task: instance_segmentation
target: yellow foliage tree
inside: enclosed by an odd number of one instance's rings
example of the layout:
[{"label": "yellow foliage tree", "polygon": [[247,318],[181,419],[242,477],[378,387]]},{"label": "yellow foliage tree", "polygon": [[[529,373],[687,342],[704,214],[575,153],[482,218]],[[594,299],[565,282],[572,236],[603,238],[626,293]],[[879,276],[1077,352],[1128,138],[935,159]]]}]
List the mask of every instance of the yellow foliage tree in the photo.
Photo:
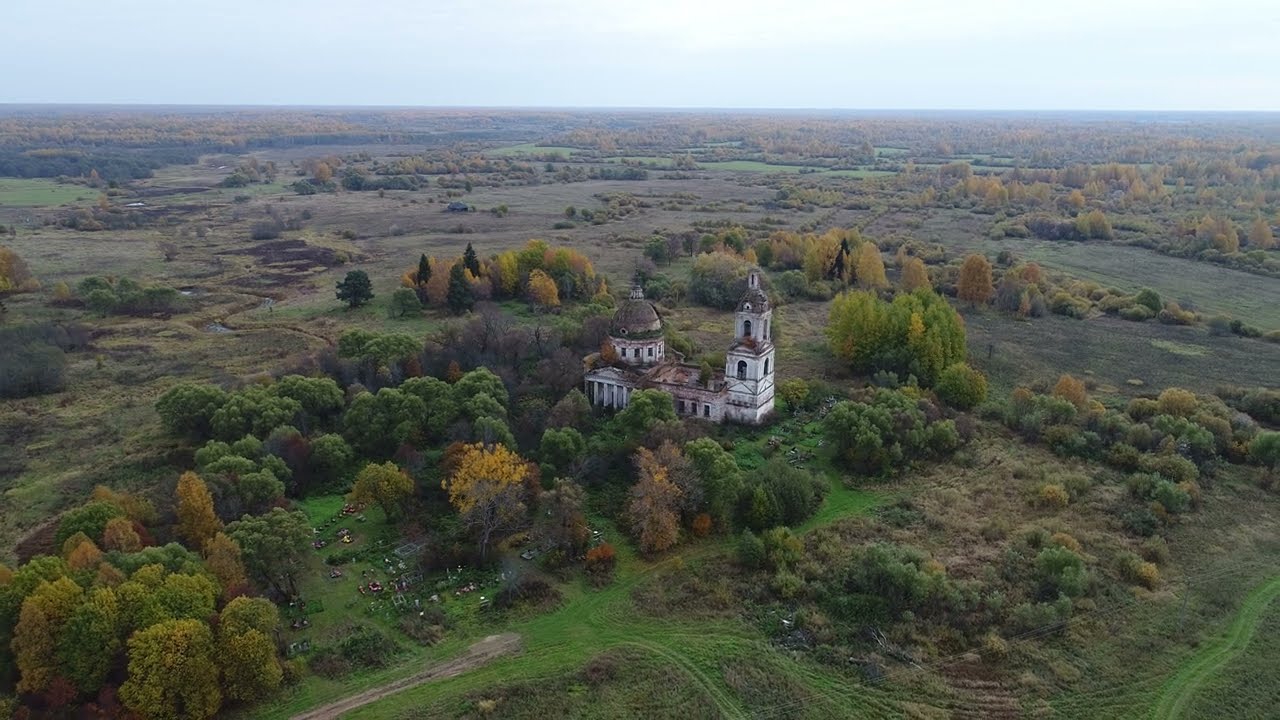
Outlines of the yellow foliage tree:
[{"label": "yellow foliage tree", "polygon": [[911,292],[922,288],[931,290],[931,283],[924,263],[919,257],[907,257],[903,264],[901,286],[904,291]]},{"label": "yellow foliage tree", "polygon": [[125,706],[144,717],[167,720],[203,720],[216,716],[222,704],[222,696],[212,634],[208,626],[201,620],[182,619],[164,621],[134,633],[128,640],[128,679],[121,685],[119,695]]},{"label": "yellow foliage tree", "polygon": [[520,485],[527,479],[529,470],[526,461],[517,454],[499,443],[488,447],[481,443],[465,444],[459,453],[454,471],[441,485],[448,493],[450,501],[462,514],[470,511],[477,503],[484,502],[487,494],[498,492],[507,487]]},{"label": "yellow foliage tree", "polygon": [[888,287],[883,261],[878,247],[872,242],[863,242],[858,249],[856,268],[856,278],[859,286],[865,289],[876,289]]},{"label": "yellow foliage tree", "polygon": [[211,495],[204,481],[193,472],[185,472],[179,479],[176,491],[176,510],[178,521],[176,529],[179,536],[183,538],[192,549],[200,550],[221,529],[222,524],[215,514]]},{"label": "yellow foliage tree", "polygon": [[39,284],[32,275],[25,261],[14,251],[8,247],[0,246],[0,292],[31,292],[39,288]]},{"label": "yellow foliage tree", "polygon": [[558,288],[554,280],[542,270],[535,269],[530,273],[527,290],[530,301],[543,308],[559,307],[560,303]]},{"label": "yellow foliage tree", "polygon": [[994,294],[991,265],[985,256],[978,254],[972,254],[966,257],[961,267],[959,278],[957,284],[957,294],[960,299],[975,305],[980,304],[986,304]]},{"label": "yellow foliage tree", "polygon": [[520,275],[518,257],[516,251],[508,251],[498,254],[494,260],[495,284],[502,295],[509,297],[514,297],[518,289]]},{"label": "yellow foliage tree", "polygon": [[361,470],[356,477],[352,490],[347,497],[350,502],[361,504],[376,503],[381,506],[389,518],[399,517],[405,501],[412,495],[414,487],[413,480],[392,461],[380,464],[370,463]]},{"label": "yellow foliage tree", "polygon": [[1190,417],[1197,410],[1199,403],[1194,393],[1181,388],[1171,387],[1162,391],[1158,397],[1157,402],[1160,413],[1180,417]]},{"label": "yellow foliage tree", "polygon": [[1276,246],[1275,238],[1270,224],[1260,214],[1256,215],[1251,224],[1248,236],[1250,246],[1255,249],[1270,249]]},{"label": "yellow foliage tree", "polygon": [[1052,391],[1053,395],[1071,403],[1080,410],[1085,410],[1088,406],[1088,395],[1083,382],[1069,374],[1063,374],[1056,383]]},{"label": "yellow foliage tree", "polygon": [[83,589],[68,577],[62,577],[52,582],[42,581],[22,603],[12,642],[15,663],[20,674],[16,690],[25,693],[38,693],[47,689],[58,674],[57,643],[63,628],[83,598]]}]

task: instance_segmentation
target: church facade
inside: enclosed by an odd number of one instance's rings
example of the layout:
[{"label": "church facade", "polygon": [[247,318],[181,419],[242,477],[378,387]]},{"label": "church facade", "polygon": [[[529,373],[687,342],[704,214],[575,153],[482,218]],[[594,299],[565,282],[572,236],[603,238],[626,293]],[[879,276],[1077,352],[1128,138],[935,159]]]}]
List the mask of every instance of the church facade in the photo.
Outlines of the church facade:
[{"label": "church facade", "polygon": [[761,286],[759,272],[753,269],[749,274],[747,288],[735,311],[733,340],[726,354],[725,366],[703,379],[700,366],[688,363],[682,355],[666,349],[662,318],[653,304],[644,298],[641,288],[633,286],[629,299],[618,308],[610,328],[609,342],[616,353],[617,362],[604,365],[597,354],[587,358],[588,370],[585,375],[584,390],[593,405],[618,409],[625,408],[636,389],[655,389],[672,395],[677,414],[683,417],[696,417],[717,423],[730,421],[756,425],[773,411],[776,364],[772,333],[772,311],[768,297]]}]

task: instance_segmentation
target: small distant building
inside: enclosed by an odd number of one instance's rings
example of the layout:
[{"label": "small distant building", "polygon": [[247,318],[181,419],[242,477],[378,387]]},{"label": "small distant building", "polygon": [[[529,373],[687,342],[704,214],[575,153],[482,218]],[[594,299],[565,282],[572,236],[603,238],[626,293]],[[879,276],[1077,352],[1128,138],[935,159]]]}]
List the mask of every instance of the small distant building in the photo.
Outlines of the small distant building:
[{"label": "small distant building", "polygon": [[672,395],[677,414],[717,422],[731,421],[757,425],[773,411],[775,386],[775,353],[771,331],[772,312],[769,300],[761,286],[759,271],[753,269],[748,276],[748,286],[736,309],[734,321],[734,338],[727,352],[723,370],[713,369],[709,377],[701,378],[701,366],[687,363],[682,355],[666,348],[663,321],[654,304],[645,299],[639,286],[632,287],[629,299],[618,308],[610,328],[609,340],[619,360],[611,365],[600,364],[598,355],[588,356],[587,362],[594,365],[585,375],[585,392],[594,405],[619,409],[626,407],[634,390],[655,389]]},{"label": "small distant building", "polygon": [[452,201],[446,207],[447,212],[469,212],[471,207],[467,204],[459,201]]}]

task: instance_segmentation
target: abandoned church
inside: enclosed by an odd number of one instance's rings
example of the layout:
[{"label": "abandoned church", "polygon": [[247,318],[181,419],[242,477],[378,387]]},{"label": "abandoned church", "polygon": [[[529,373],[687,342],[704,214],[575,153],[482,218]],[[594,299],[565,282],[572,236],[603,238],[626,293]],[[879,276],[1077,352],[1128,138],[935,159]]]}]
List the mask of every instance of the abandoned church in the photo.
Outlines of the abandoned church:
[{"label": "abandoned church", "polygon": [[727,352],[723,371],[714,371],[705,379],[699,366],[687,363],[681,354],[666,350],[663,321],[654,304],[647,300],[638,286],[632,288],[629,299],[618,308],[611,325],[609,341],[616,353],[617,361],[611,364],[603,363],[597,354],[587,358],[589,369],[585,377],[585,392],[594,405],[619,409],[626,407],[634,390],[655,389],[672,395],[678,415],[700,417],[716,423],[728,421],[758,425],[774,408],[774,349],[771,333],[772,310],[767,296],[760,285],[760,274],[754,270],[748,276],[746,290],[736,309],[734,323],[734,339]]}]

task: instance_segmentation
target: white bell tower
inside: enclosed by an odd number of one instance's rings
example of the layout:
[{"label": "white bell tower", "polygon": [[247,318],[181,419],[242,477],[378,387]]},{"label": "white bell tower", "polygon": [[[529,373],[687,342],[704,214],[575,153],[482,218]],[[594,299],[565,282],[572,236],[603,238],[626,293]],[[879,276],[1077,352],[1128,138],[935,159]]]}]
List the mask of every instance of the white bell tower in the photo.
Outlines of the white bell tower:
[{"label": "white bell tower", "polygon": [[758,423],[773,409],[775,385],[775,351],[772,339],[772,311],[768,297],[761,288],[759,271],[753,268],[749,273],[747,289],[739,303],[735,315],[734,341],[726,354],[725,379],[729,394],[725,411],[727,417],[747,423]]}]

